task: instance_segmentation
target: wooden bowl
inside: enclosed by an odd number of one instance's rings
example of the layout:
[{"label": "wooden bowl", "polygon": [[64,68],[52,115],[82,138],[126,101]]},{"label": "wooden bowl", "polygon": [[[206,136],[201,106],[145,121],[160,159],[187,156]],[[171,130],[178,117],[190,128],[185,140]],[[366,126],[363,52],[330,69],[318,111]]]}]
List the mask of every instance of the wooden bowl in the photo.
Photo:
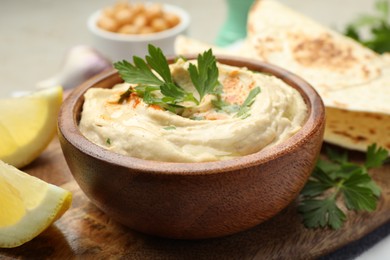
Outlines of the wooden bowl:
[{"label": "wooden bowl", "polygon": [[113,219],[133,229],[145,233],[165,237],[181,239],[200,239],[224,236],[248,229],[274,216],[295,199],[311,174],[322,144],[325,119],[323,104],[319,96],[308,83],[283,69],[262,62],[224,56],[217,58],[219,62],[275,75],[300,92],[308,107],[308,117],[302,128],[293,136],[281,143],[253,154],[229,160],[197,163],[177,163],[150,161],[134,158],[109,151],[87,140],[79,131],[78,124],[86,90],[94,87],[109,88],[122,81],[116,71],[105,72],[84,83],[73,91],[63,103],[59,116],[58,127],[59,137],[63,152],[72,174],[82,190],[94,204]]}]

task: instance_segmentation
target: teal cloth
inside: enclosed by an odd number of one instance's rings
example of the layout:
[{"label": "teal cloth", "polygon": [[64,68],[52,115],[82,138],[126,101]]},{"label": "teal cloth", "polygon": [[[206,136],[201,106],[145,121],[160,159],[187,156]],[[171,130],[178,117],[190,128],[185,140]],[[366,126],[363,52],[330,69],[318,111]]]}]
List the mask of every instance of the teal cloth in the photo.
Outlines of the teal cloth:
[{"label": "teal cloth", "polygon": [[219,32],[217,36],[215,44],[222,47],[230,45],[237,41],[246,37],[247,33],[247,19],[249,10],[254,1],[255,0],[225,0],[227,7],[227,14],[226,19]]}]

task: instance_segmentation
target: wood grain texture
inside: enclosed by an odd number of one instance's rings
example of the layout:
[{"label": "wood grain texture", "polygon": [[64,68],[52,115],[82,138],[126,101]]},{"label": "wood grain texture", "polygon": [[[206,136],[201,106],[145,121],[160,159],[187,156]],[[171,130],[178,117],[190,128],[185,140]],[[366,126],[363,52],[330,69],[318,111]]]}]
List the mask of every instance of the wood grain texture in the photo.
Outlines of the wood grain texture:
[{"label": "wood grain texture", "polygon": [[[309,230],[304,228],[296,211],[296,203],[294,202],[272,219],[244,232],[222,238],[192,241],[182,240],[165,239],[149,236],[135,232],[113,221],[98,209],[87,199],[71,176],[64,159],[58,141],[54,140],[43,154],[32,164],[24,170],[47,181],[64,187],[72,191],[74,198],[72,206],[60,219],[47,230],[31,241],[17,248],[11,249],[0,249],[0,259],[104,259],[108,258],[113,259],[312,259],[333,251],[342,246],[359,238],[388,221],[390,217],[390,164],[373,171],[373,177],[382,189],[382,197],[376,211],[372,213],[349,213],[349,220],[341,230]],[[357,161],[362,160],[361,154],[357,153],[353,158]]]}]

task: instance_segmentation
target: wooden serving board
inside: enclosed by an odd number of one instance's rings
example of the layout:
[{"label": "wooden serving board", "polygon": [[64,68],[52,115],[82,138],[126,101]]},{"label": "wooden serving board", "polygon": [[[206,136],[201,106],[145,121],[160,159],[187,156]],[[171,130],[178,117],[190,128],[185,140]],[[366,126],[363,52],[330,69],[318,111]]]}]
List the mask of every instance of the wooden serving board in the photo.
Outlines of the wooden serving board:
[{"label": "wooden serving board", "polygon": [[[382,196],[376,212],[370,213],[350,213],[348,223],[341,229],[336,231],[327,229],[309,230],[302,225],[300,217],[297,213],[295,202],[272,219],[249,230],[226,237],[214,239],[190,241],[158,238],[138,233],[127,228],[115,222],[89,202],[72,177],[67,166],[57,139],[56,138],[39,158],[23,170],[46,181],[63,187],[73,192],[73,205],[61,218],[45,231],[33,240],[17,248],[9,249],[0,249],[0,259],[12,259],[16,258],[29,259],[157,259],[312,259],[329,253],[345,245],[362,237],[371,231],[387,222],[390,218],[390,164],[372,172],[373,177],[382,189]],[[353,159],[363,161],[363,155],[356,152]]]}]

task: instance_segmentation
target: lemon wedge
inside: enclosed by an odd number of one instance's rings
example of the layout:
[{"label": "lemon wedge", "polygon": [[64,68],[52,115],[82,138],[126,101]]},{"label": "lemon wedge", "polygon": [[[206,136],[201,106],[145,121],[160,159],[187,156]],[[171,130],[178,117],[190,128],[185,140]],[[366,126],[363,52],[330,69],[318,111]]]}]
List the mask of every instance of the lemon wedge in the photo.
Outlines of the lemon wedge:
[{"label": "lemon wedge", "polygon": [[19,168],[23,167],[33,161],[46,147],[52,139],[55,134],[58,114],[62,101],[62,96],[63,92],[62,87],[52,87],[38,91],[26,96],[15,98],[0,99],[0,160]]},{"label": "lemon wedge", "polygon": [[62,188],[48,183],[40,179],[23,172],[12,166],[0,161],[0,189],[1,193],[0,198],[0,247],[6,248],[17,247],[32,239],[38,235],[64,214],[66,210],[70,207],[72,199],[72,194],[68,191]]}]

